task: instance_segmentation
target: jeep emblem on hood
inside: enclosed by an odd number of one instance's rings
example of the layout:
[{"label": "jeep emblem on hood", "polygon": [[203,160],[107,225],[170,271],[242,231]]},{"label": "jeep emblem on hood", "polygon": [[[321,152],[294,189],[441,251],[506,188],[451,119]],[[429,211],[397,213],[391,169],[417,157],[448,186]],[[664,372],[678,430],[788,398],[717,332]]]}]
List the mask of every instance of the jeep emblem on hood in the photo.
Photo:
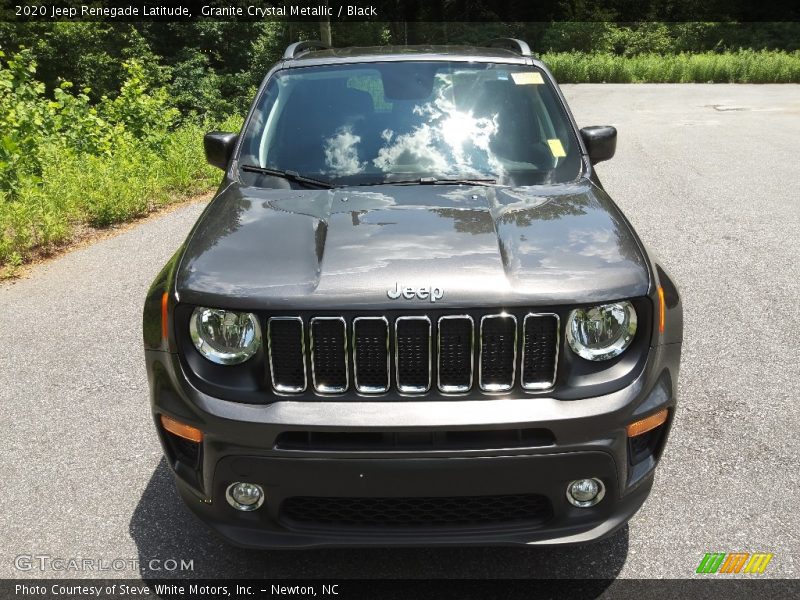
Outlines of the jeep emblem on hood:
[{"label": "jeep emblem on hood", "polygon": [[387,290],[387,296],[391,299],[396,299],[402,296],[406,299],[412,299],[416,297],[420,299],[428,299],[433,303],[442,298],[444,293],[443,288],[432,286],[426,286],[417,288],[410,286],[402,287],[397,282],[394,289]]}]

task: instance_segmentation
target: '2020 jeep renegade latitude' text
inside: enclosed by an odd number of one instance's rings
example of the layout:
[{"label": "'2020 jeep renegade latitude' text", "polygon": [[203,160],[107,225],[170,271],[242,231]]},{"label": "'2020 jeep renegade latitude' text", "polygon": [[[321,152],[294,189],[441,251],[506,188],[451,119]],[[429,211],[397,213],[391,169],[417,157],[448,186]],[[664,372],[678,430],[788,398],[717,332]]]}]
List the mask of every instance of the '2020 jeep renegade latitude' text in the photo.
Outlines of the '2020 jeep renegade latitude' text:
[{"label": "'2020 jeep renegade latitude' text", "polygon": [[182,246],[157,277],[147,297],[144,314],[144,343],[155,425],[181,496],[199,517],[230,542],[247,547],[305,547],[329,545],[542,544],[585,542],[611,533],[636,513],[648,494],[674,415],[682,333],[682,308],[676,287],[601,186],[593,165],[614,155],[616,129],[594,126],[579,130],[552,75],[519,40],[496,40],[484,47],[326,48],[316,41],[293,44],[267,75],[239,134],[211,133],[204,138],[207,160],[225,170],[223,183]]}]

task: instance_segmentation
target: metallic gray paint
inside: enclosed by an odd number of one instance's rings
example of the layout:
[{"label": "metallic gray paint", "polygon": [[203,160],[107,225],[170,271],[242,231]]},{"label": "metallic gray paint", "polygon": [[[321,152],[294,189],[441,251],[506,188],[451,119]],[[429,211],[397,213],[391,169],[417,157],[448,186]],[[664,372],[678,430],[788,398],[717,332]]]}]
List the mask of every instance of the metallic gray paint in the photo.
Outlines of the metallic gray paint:
[{"label": "metallic gray paint", "polygon": [[[279,190],[231,185],[213,201],[189,239],[178,273],[176,288],[180,301],[221,307],[257,309],[289,308],[296,310],[315,308],[379,309],[400,304],[385,295],[398,281],[411,286],[437,285],[445,290],[436,307],[487,306],[582,303],[648,295],[649,272],[637,239],[613,202],[603,190],[585,179],[571,184],[517,188],[496,188],[461,186],[387,186],[326,190]],[[408,305],[428,305],[425,300],[403,301]]]}]

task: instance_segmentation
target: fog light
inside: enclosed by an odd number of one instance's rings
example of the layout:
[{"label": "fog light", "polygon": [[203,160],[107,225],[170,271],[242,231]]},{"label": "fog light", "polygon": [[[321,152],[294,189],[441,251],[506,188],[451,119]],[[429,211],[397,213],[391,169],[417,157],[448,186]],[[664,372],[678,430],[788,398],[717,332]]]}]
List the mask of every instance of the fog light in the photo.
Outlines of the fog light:
[{"label": "fog light", "polygon": [[575,506],[580,507],[590,507],[595,505],[603,499],[605,492],[605,487],[601,480],[594,478],[574,480],[567,487],[566,495],[569,502]]},{"label": "fog light", "polygon": [[252,511],[261,507],[264,501],[264,492],[260,485],[243,482],[237,482],[232,484],[227,488],[226,495],[226,499],[231,506],[241,511]]}]

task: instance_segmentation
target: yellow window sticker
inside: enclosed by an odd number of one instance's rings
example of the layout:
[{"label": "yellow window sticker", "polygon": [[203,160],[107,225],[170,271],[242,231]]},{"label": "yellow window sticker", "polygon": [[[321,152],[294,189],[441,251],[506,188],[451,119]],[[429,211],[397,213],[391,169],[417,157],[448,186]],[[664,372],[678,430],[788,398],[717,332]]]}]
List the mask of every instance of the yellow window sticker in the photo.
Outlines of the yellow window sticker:
[{"label": "yellow window sticker", "polygon": [[566,156],[564,148],[560,140],[561,139],[548,139],[547,141],[551,151],[552,155],[557,158]]},{"label": "yellow window sticker", "polygon": [[542,76],[539,72],[519,72],[515,73],[511,73],[511,77],[516,85],[539,85],[544,83]]}]

